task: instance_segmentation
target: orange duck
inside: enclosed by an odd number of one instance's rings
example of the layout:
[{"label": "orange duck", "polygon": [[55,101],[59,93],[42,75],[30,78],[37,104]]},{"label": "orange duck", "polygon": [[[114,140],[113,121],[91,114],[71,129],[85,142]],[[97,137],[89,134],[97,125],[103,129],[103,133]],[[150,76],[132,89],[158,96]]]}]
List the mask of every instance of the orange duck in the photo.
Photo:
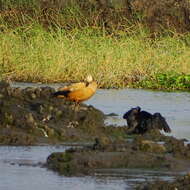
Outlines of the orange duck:
[{"label": "orange duck", "polygon": [[96,91],[97,87],[97,84],[95,80],[94,82],[91,75],[88,75],[86,79],[87,82],[84,82],[74,83],[68,86],[66,86],[59,88],[57,92],[54,93],[54,96],[60,98],[64,98],[68,100],[73,101],[77,103],[83,102],[84,101],[88,99],[93,96]]}]

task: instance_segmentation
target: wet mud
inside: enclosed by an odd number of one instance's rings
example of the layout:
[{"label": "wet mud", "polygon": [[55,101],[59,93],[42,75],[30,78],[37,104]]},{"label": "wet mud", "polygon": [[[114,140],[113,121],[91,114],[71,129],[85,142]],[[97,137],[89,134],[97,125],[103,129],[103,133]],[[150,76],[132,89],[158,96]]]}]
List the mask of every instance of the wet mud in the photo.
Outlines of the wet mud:
[{"label": "wet mud", "polygon": [[[128,168],[149,169],[158,171],[187,171],[190,167],[190,145],[186,139],[177,139],[171,136],[166,136],[160,133],[159,129],[153,129],[143,134],[135,134],[131,135],[127,134],[127,127],[106,126],[104,122],[106,117],[101,111],[96,109],[92,106],[82,104],[78,107],[72,102],[56,98],[51,95],[55,92],[55,89],[48,87],[36,87],[38,88],[29,87],[24,89],[11,87],[7,82],[0,82],[0,141],[1,145],[35,145],[43,143],[51,144],[77,142],[82,145],[68,149],[64,152],[55,152],[48,156],[46,162],[43,166],[60,174],[68,176],[95,175],[99,169],[120,168]],[[159,181],[159,182],[144,184],[137,188],[146,189],[161,189],[164,185],[170,189],[175,186],[180,189],[180,185],[184,186],[189,185],[189,175],[178,179],[172,183]]]},{"label": "wet mud", "polygon": [[162,134],[158,130],[154,130],[149,133],[145,135],[141,135],[133,136],[133,138],[127,138],[124,140],[117,140],[109,142],[105,142],[97,139],[92,146],[85,147],[81,148],[75,148],[69,149],[62,153],[52,153],[47,159],[46,165],[48,168],[58,172],[59,173],[65,175],[94,175],[98,169],[105,168],[130,168],[147,169],[167,171],[184,171],[190,167],[190,150],[189,145],[185,145],[184,140],[179,140],[173,137],[166,136]]},{"label": "wet mud", "polygon": [[43,143],[79,142],[93,141],[96,136],[107,139],[109,140],[110,134],[118,133],[122,134],[120,129],[108,129],[104,124],[105,115],[101,111],[96,109],[92,106],[88,106],[84,104],[77,106],[72,102],[56,98],[51,95],[56,91],[52,88],[48,87],[40,87],[38,88],[28,87],[24,89],[11,87],[7,82],[1,82],[0,85],[0,144],[13,145],[33,145]]}]

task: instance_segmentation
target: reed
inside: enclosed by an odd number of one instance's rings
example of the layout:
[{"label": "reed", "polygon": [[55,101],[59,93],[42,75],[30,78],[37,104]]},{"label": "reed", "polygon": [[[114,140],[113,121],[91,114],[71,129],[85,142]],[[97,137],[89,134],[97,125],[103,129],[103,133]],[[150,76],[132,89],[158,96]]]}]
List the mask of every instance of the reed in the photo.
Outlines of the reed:
[{"label": "reed", "polygon": [[103,34],[105,33],[98,29],[86,28],[80,29],[75,29],[71,31],[59,30],[46,31],[42,26],[36,24],[31,27],[25,28],[24,32],[17,28],[13,30],[8,30],[4,33],[0,33],[0,59],[1,77],[17,81],[44,82],[56,82],[79,81],[85,78],[88,73],[91,73],[101,87],[110,88],[117,87],[115,88],[130,87],[154,87],[150,81],[156,82],[160,73],[173,77],[171,73],[176,76],[187,75],[187,81],[190,73],[190,48],[185,42],[190,39],[190,35],[179,37],[164,37],[154,40],[148,39],[146,32],[139,31],[138,34],[128,36],[120,34],[119,38]]},{"label": "reed", "polygon": [[[90,12],[90,20],[77,6],[60,9],[57,14],[54,9],[50,9],[46,12],[39,8],[38,1],[18,0],[20,1],[5,0],[3,10],[0,15],[0,78],[18,81],[37,82],[57,82],[82,81],[89,73],[97,80],[99,87],[106,88],[141,87],[145,88],[166,89],[190,89],[190,33],[182,34],[170,31],[153,39],[150,36],[152,35],[146,27],[140,22],[130,23],[126,20],[126,24],[121,25],[120,20],[124,20],[124,17],[116,19],[118,24],[105,28],[103,20],[97,19],[98,12],[94,11]],[[26,10],[22,7],[28,7]]]}]

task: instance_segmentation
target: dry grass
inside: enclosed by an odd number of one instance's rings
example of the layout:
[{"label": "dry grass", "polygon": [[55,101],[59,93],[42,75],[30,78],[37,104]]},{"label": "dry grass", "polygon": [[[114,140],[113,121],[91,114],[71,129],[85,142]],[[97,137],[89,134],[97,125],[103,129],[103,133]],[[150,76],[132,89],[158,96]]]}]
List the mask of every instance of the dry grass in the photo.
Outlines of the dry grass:
[{"label": "dry grass", "polygon": [[127,36],[125,33],[118,33],[117,37],[105,34],[104,31],[97,28],[88,27],[81,29],[75,29],[68,31],[61,29],[47,31],[40,24],[34,23],[23,28],[19,27],[12,29],[4,27],[4,32],[0,33],[0,70],[1,78],[7,78],[18,81],[43,82],[58,82],[79,81],[84,79],[89,72],[98,82],[100,86],[106,88],[134,86],[145,79],[150,80],[159,73],[167,73],[190,74],[190,47],[187,43],[190,39],[190,35],[167,37],[158,38],[155,40],[148,38],[148,34],[140,27],[132,34]]}]

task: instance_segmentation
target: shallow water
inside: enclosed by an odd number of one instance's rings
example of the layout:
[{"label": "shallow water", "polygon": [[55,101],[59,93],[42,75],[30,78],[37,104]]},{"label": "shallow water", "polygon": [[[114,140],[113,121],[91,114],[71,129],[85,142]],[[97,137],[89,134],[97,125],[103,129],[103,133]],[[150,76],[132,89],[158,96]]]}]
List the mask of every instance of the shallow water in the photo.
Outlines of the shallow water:
[{"label": "shallow water", "polygon": [[120,125],[126,125],[126,121],[122,117],[124,113],[133,107],[139,106],[143,109],[151,113],[160,112],[165,118],[172,130],[171,136],[172,135],[178,138],[185,138],[190,139],[190,93],[186,92],[170,92],[154,91],[138,89],[125,89],[121,90],[100,90],[96,93],[94,97],[85,103],[93,105],[107,114],[114,112],[119,116],[109,117],[108,122]]},{"label": "shallow water", "polygon": [[39,163],[39,162],[44,163],[48,155],[49,155],[53,152],[60,152],[64,151],[68,147],[60,146],[30,146],[26,147],[22,146],[0,146],[0,166],[1,170],[0,175],[0,190],[32,190],[36,189],[45,190],[89,190],[124,190],[133,189],[134,185],[140,182],[147,180],[152,180],[156,178],[171,180],[176,174],[175,173],[161,172],[155,172],[151,171],[118,169],[108,170],[98,170],[95,176],[77,177],[65,177],[41,167],[35,165]]},{"label": "shallow water", "polygon": [[[114,169],[106,170],[101,169],[97,171],[95,176],[77,177],[68,177],[60,176],[57,174],[42,167],[36,166],[39,162],[45,162],[47,156],[54,152],[63,151],[68,147],[64,146],[30,146],[26,147],[12,146],[0,146],[0,166],[1,170],[0,175],[0,190],[32,190],[36,189],[45,190],[93,190],[124,190],[133,189],[134,185],[146,180],[153,180],[159,178],[166,180],[171,180],[177,173],[162,172],[143,170]],[[190,139],[190,93],[182,92],[165,92],[144,90],[128,89],[121,90],[98,90],[96,94],[91,99],[86,102],[86,104],[92,105],[107,114],[114,113],[119,116],[109,117],[107,121],[109,123],[120,125],[126,125],[126,121],[122,119],[122,115],[128,110],[133,107],[139,106],[143,108],[143,109],[152,113],[159,112],[165,117],[172,130],[172,135],[177,137]],[[22,86],[23,88],[29,86],[43,86],[40,84],[14,83],[13,86]],[[61,85],[54,84],[49,86],[57,88]]]}]

